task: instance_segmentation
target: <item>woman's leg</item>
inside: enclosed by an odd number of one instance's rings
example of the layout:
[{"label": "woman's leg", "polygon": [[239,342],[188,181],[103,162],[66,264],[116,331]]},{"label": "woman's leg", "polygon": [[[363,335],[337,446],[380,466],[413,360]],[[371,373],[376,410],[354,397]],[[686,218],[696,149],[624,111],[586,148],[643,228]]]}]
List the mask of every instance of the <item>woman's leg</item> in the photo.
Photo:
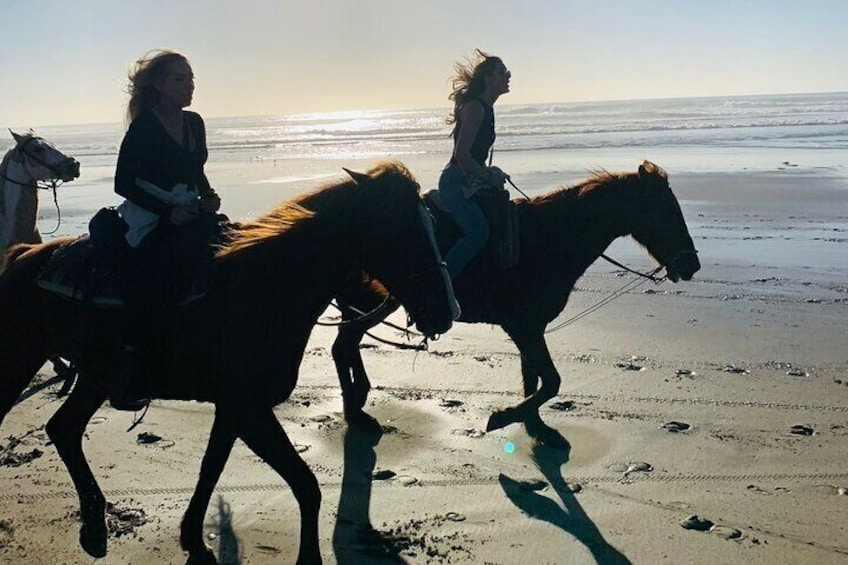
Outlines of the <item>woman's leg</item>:
[{"label": "woman's leg", "polygon": [[466,266],[486,244],[489,236],[489,229],[485,216],[474,200],[464,197],[463,188],[465,181],[464,174],[458,166],[450,165],[443,171],[439,181],[439,191],[442,201],[448,209],[461,229],[462,235],[454,244],[445,257],[448,271],[451,279],[456,279]]}]

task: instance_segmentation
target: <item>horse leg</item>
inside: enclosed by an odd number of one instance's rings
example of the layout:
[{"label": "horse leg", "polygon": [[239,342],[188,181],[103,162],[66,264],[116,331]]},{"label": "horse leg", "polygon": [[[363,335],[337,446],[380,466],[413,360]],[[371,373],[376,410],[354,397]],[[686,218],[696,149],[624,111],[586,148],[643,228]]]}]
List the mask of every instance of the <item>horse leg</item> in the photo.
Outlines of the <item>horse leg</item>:
[{"label": "horse leg", "polygon": [[320,489],[315,476],[297,452],[287,435],[275,417],[271,408],[257,408],[252,406],[233,415],[239,418],[238,435],[253,452],[271,466],[290,486],[299,506],[301,519],[300,542],[298,557],[296,563],[300,565],[322,564],[318,533],[318,522],[321,497]]},{"label": "horse leg", "polygon": [[57,376],[64,380],[61,389],[55,394],[59,397],[67,396],[75,381],[77,372],[61,358],[58,355],[48,358],[52,365],[53,369]]},{"label": "horse leg", "polygon": [[359,344],[368,328],[363,324],[352,323],[348,325],[340,325],[337,337],[332,347],[332,354],[341,387],[345,419],[351,425],[363,431],[372,431],[379,428],[379,422],[363,411],[371,386],[359,350]]},{"label": "horse leg", "polygon": [[105,498],[91,471],[82,449],[82,439],[87,423],[107,398],[106,390],[92,383],[89,379],[83,378],[46,425],[46,432],[53,442],[71,477],[79,497],[82,524],[80,532],[80,545],[91,557],[102,558],[107,554],[107,531],[105,519]]},{"label": "horse leg", "polygon": [[[524,422],[529,435],[540,442],[558,447],[568,447],[568,442],[557,432],[542,422],[538,412],[541,405],[554,397],[559,391],[561,379],[553,363],[544,338],[543,330],[521,330],[506,329],[520,351],[525,399],[517,405],[492,414],[487,424],[487,431],[499,429],[516,422]],[[541,380],[541,387],[537,389],[538,380]]]},{"label": "horse leg", "polygon": [[18,342],[13,342],[11,338],[7,339],[3,335],[0,339],[0,388],[0,426],[5,417],[16,403],[39,369],[44,363],[47,357],[45,352],[25,346]]},{"label": "horse leg", "polygon": [[217,411],[205,454],[201,466],[199,479],[188,507],[181,522],[180,544],[182,549],[189,552],[189,563],[217,563],[213,553],[203,540],[203,521],[210,499],[231,452],[236,437],[234,431],[226,420],[226,416]]}]

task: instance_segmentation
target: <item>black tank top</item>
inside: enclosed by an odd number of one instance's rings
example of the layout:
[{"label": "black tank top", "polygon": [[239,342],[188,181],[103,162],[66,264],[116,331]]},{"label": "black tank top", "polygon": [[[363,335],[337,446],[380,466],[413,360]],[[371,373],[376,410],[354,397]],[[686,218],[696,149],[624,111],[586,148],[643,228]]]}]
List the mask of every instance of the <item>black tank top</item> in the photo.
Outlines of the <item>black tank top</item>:
[{"label": "black tank top", "polygon": [[[476,100],[482,104],[484,111],[484,115],[470,151],[473,160],[485,168],[490,150],[494,143],[495,139],[495,120],[493,107],[480,100]],[[461,121],[458,116],[452,135],[455,146],[459,133],[461,125]]]}]

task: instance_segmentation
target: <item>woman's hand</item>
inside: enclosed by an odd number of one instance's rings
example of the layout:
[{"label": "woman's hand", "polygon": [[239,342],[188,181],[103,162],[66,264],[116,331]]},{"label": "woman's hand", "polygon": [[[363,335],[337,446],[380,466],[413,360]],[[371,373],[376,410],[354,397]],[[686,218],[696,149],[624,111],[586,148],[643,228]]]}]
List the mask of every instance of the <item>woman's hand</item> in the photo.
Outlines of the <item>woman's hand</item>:
[{"label": "woman's hand", "polygon": [[200,199],[199,204],[199,209],[204,212],[215,213],[220,209],[221,203],[220,197],[214,192]]},{"label": "woman's hand", "polygon": [[498,167],[493,166],[486,168],[486,180],[490,185],[498,187],[503,188],[510,176]]},{"label": "woman's hand", "polygon": [[181,206],[176,206],[171,210],[170,221],[175,225],[183,225],[195,219],[198,214],[197,205],[183,205]]}]

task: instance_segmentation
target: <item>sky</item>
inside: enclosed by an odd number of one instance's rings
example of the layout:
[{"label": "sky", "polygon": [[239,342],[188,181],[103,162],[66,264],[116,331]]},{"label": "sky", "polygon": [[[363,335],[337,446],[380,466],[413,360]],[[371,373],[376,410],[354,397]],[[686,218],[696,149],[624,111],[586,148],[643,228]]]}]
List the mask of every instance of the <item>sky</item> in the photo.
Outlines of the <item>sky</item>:
[{"label": "sky", "polygon": [[0,0],[6,38],[0,63],[0,127],[24,128],[45,125],[122,122],[126,101],[126,75],[131,63],[152,48],[171,48],[186,54],[197,77],[193,109],[206,117],[295,114],[366,109],[446,108],[453,63],[479,47],[502,58],[512,72],[511,92],[498,102],[506,104],[783,93],[848,91],[848,2],[841,0],[423,0],[148,0],[139,3],[105,0]]}]

